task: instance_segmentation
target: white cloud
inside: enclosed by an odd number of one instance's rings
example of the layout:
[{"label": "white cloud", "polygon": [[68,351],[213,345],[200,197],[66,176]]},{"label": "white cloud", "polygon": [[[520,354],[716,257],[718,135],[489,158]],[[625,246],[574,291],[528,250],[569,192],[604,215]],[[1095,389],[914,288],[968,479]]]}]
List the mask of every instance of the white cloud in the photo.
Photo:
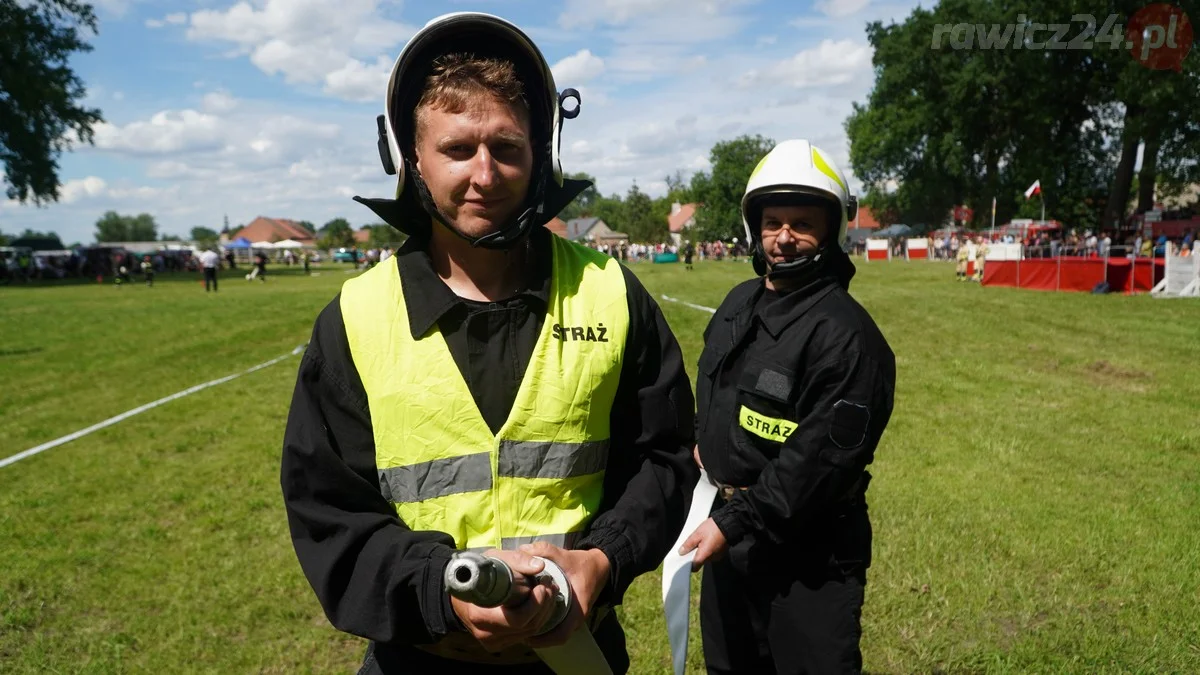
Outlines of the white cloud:
[{"label": "white cloud", "polygon": [[107,186],[106,181],[96,176],[89,176],[82,179],[72,179],[63,183],[60,189],[60,199],[62,203],[70,204],[83,199],[94,197],[103,194]]},{"label": "white cloud", "polygon": [[393,62],[381,56],[372,66],[355,59],[349,59],[341,68],[327,74],[324,79],[326,93],[349,100],[366,102],[375,101],[382,102],[385,97],[386,87],[393,66]]},{"label": "white cloud", "polygon": [[[324,83],[326,93],[354,100],[365,100],[367,85],[377,83],[382,62],[391,63],[392,52],[416,31],[413,27],[385,18],[379,10],[380,0],[265,0],[256,6],[244,1],[223,10],[204,10],[191,14],[187,36],[189,40],[234,43],[234,55],[249,55],[251,62],[266,74],[283,76],[288,83],[305,84]],[[374,63],[363,62],[361,58],[374,59]],[[383,95],[381,86],[374,95]]]},{"label": "white cloud", "polygon": [[838,18],[849,16],[857,13],[861,11],[871,4],[871,0],[819,0],[813,5],[816,9],[827,16]]},{"label": "white cloud", "polygon": [[551,67],[555,81],[559,87],[581,85],[599,76],[605,69],[604,59],[594,55],[589,49],[583,49],[570,56],[561,59]]},{"label": "white cloud", "polygon": [[751,70],[744,75],[741,82],[744,87],[767,83],[798,88],[844,84],[870,72],[872,52],[868,44],[847,40],[824,40],[816,47],[804,50],[790,58],[772,65],[764,70]]},{"label": "white cloud", "polygon": [[208,93],[202,98],[202,106],[205,112],[218,115],[230,112],[237,106],[237,101],[229,92],[221,90]]},{"label": "white cloud", "polygon": [[109,13],[118,16],[123,16],[130,6],[142,0],[92,0],[91,4],[96,7]]},{"label": "white cloud", "polygon": [[188,16],[185,12],[168,14],[164,19],[167,24],[180,25],[187,23]]},{"label": "white cloud", "polygon": [[691,17],[716,16],[729,7],[745,4],[747,0],[568,0],[558,19],[559,25],[564,28],[590,27],[599,24],[620,25],[642,17],[672,15],[681,20],[685,20]]},{"label": "white cloud", "polygon": [[145,26],[148,28],[155,29],[164,27],[166,25],[164,21],[156,19],[147,19],[145,22]]},{"label": "white cloud", "polygon": [[94,129],[95,145],[101,149],[133,154],[144,154],[148,155],[187,152],[219,148],[222,134],[217,117],[192,110],[164,111],[155,114],[149,120],[136,122],[120,127],[106,122],[98,124]]}]

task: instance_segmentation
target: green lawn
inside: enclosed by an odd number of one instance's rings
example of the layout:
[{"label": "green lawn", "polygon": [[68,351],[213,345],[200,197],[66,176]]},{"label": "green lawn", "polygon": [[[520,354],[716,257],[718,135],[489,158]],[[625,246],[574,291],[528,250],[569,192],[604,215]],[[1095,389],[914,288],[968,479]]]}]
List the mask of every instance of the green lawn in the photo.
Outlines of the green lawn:
[{"label": "green lawn", "polygon": [[[894,417],[877,456],[869,498],[877,537],[864,617],[864,652],[870,672],[1200,672],[1200,380],[1196,372],[1200,303],[995,289],[954,282],[952,267],[936,263],[860,264],[852,291],[874,315],[897,355],[899,381]],[[249,672],[355,672],[364,643],[330,628],[299,570],[290,546],[278,486],[279,449],[298,357],[194,394],[0,470],[0,673]],[[276,266],[265,285],[228,275],[218,295],[205,294],[196,277],[159,277],[156,287],[99,285],[0,287],[0,459],[170,394],[285,354],[306,341],[315,315],[347,277],[345,267],[327,266],[309,278]],[[652,293],[715,307],[732,285],[751,274],[745,263],[708,262],[687,273],[680,265],[634,266]],[[638,580],[622,610],[637,673],[666,673],[669,659],[656,574]],[[663,301],[693,374],[708,313]],[[694,623],[690,671],[702,672],[698,631]]]}]

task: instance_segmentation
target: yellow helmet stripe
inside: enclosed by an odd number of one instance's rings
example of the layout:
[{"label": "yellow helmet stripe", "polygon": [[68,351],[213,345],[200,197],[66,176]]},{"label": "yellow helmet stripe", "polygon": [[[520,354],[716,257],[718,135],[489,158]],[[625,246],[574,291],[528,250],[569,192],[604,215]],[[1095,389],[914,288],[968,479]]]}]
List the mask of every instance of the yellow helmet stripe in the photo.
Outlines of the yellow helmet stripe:
[{"label": "yellow helmet stripe", "polygon": [[844,192],[848,194],[848,189],[846,185],[833,169],[830,166],[818,150],[814,147],[812,150],[812,154],[815,167],[821,172],[833,180],[841,187]]},{"label": "yellow helmet stripe", "polygon": [[763,157],[757,164],[750,175],[751,180],[761,171],[767,162],[770,155],[768,152],[768,155]]}]

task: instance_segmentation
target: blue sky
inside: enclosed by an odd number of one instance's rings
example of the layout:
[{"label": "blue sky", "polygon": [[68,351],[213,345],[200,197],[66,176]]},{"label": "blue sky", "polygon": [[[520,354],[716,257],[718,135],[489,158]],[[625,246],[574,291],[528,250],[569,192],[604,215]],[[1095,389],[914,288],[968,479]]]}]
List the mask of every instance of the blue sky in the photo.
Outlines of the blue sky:
[{"label": "blue sky", "polygon": [[93,51],[72,61],[89,88],[87,104],[101,109],[106,121],[96,129],[95,146],[82,146],[62,157],[60,178],[65,184],[60,202],[42,208],[0,201],[0,231],[55,230],[67,243],[92,241],[96,219],[107,210],[155,215],[161,231],[185,236],[194,225],[219,229],[226,215],[233,227],[262,215],[323,223],[339,215],[358,225],[373,221],[372,213],[350,200],[351,195],[389,196],[395,187],[381,169],[375,148],[374,118],[381,111],[387,75],[404,42],[421,24],[444,12],[474,10],[501,15],[530,33],[552,65],[559,88],[576,87],[583,95],[581,115],[563,126],[563,170],[592,173],[602,193],[624,193],[634,181],[650,195],[662,195],[667,175],[705,170],[712,143],[745,133],[808,138],[829,151],[849,171],[843,123],[854,101],[863,101],[871,87],[871,51],[863,29],[868,20],[903,20],[919,0],[568,0],[553,4],[528,0],[423,1],[375,0],[197,0],[193,1],[93,0],[100,20]]}]

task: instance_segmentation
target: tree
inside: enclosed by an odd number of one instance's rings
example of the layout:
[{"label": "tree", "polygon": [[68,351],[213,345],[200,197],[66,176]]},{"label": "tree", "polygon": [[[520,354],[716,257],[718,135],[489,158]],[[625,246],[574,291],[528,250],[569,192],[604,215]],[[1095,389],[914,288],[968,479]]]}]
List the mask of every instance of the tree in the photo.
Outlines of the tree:
[{"label": "tree", "polygon": [[64,247],[61,240],[57,234],[53,232],[41,232],[26,228],[18,235],[13,237],[11,241],[12,245],[28,247],[38,250],[62,250]]},{"label": "tree", "polygon": [[623,217],[620,231],[629,235],[631,242],[659,243],[668,240],[668,231],[666,219],[656,217],[654,205],[649,196],[642,192],[634,181],[623,202]]},{"label": "tree", "polygon": [[384,223],[378,223],[365,226],[369,233],[367,246],[370,248],[381,248],[389,246],[395,248],[402,244],[408,237],[391,226]]},{"label": "tree", "polygon": [[80,106],[87,93],[83,83],[67,65],[72,53],[90,51],[91,47],[81,39],[81,31],[96,31],[96,18],[91,6],[72,0],[35,0],[31,2],[0,0],[0,158],[3,162],[7,196],[20,202],[31,200],[36,204],[57,200],[59,195],[58,157],[75,142],[92,143],[93,126],[103,121],[99,110]]},{"label": "tree", "polygon": [[146,213],[142,213],[130,220],[129,231],[130,237],[129,241],[155,241],[157,237],[157,225],[153,217]]},{"label": "tree", "polygon": [[346,248],[355,246],[354,232],[349,222],[345,219],[340,217],[327,222],[320,230],[321,235],[320,244],[321,248]]},{"label": "tree", "polygon": [[587,216],[601,219],[612,229],[619,232],[625,232],[627,212],[620,196],[614,194],[607,197],[597,197],[590,207],[591,215]]},{"label": "tree", "polygon": [[691,197],[704,206],[697,209],[695,231],[695,238],[709,240],[726,240],[743,236],[743,231],[740,204],[750,175],[757,164],[775,145],[775,141],[760,135],[744,135],[734,139],[716,143],[710,151],[711,172],[693,174],[690,187]]},{"label": "tree", "polygon": [[595,178],[585,172],[566,174],[565,178],[581,180],[586,180],[592,183],[591,187],[587,188],[579,195],[558,214],[559,218],[565,221],[577,218],[594,216],[595,205],[600,197]]},{"label": "tree", "polygon": [[129,225],[125,218],[114,211],[108,211],[97,220],[96,225],[96,238],[97,242],[118,242],[129,241]]},{"label": "tree", "polygon": [[[1023,49],[982,47],[997,40],[1015,46],[1013,26],[1038,15],[1070,17],[1094,11],[1084,0],[1015,0],[943,0],[930,9],[916,8],[903,23],[867,25],[876,78],[870,97],[845,121],[854,173],[867,187],[862,203],[907,223],[941,223],[954,205],[965,204],[974,209],[973,227],[987,226],[993,197],[997,199],[997,222],[1022,214],[1041,215],[1041,201],[1026,203],[1021,193],[1036,180],[1041,180],[1047,216],[1084,230],[1121,225],[1135,177],[1134,167],[1140,147],[1144,156],[1139,207],[1151,202],[1155,181],[1165,174],[1180,180],[1200,177],[1195,158],[1200,150],[1200,119],[1193,112],[1200,104],[1200,70],[1195,59],[1184,60],[1182,72],[1148,70],[1123,48],[1109,48],[1114,36],[1094,29],[1096,49],[1057,49],[1030,47],[1033,40],[1046,41],[1045,30],[1035,38],[1025,33]],[[1116,0],[1109,5],[1119,18],[1128,18],[1145,4],[1139,0]],[[1078,35],[1086,28],[1077,21],[1071,35]],[[930,46],[942,32],[941,48]],[[945,27],[956,26],[946,40]]]},{"label": "tree", "polygon": [[193,227],[190,233],[190,237],[192,241],[204,248],[216,243],[219,239],[219,233],[209,228],[203,227]]},{"label": "tree", "polygon": [[309,221],[304,220],[298,223],[299,225],[311,233],[316,234],[317,230],[315,225]]},{"label": "tree", "polygon": [[9,240],[9,238],[2,232],[0,232],[0,246],[3,246],[8,244]]},{"label": "tree", "polygon": [[664,180],[667,186],[667,193],[664,199],[666,199],[668,204],[676,202],[681,204],[693,202],[693,198],[690,181],[684,178],[682,171],[678,170],[673,175],[667,176]]},{"label": "tree", "polygon": [[159,238],[159,241],[168,242],[180,242],[183,240],[179,235],[162,233]]},{"label": "tree", "polygon": [[96,240],[100,242],[157,241],[157,226],[153,217],[145,213],[134,216],[124,216],[112,211],[108,211],[96,222]]}]

